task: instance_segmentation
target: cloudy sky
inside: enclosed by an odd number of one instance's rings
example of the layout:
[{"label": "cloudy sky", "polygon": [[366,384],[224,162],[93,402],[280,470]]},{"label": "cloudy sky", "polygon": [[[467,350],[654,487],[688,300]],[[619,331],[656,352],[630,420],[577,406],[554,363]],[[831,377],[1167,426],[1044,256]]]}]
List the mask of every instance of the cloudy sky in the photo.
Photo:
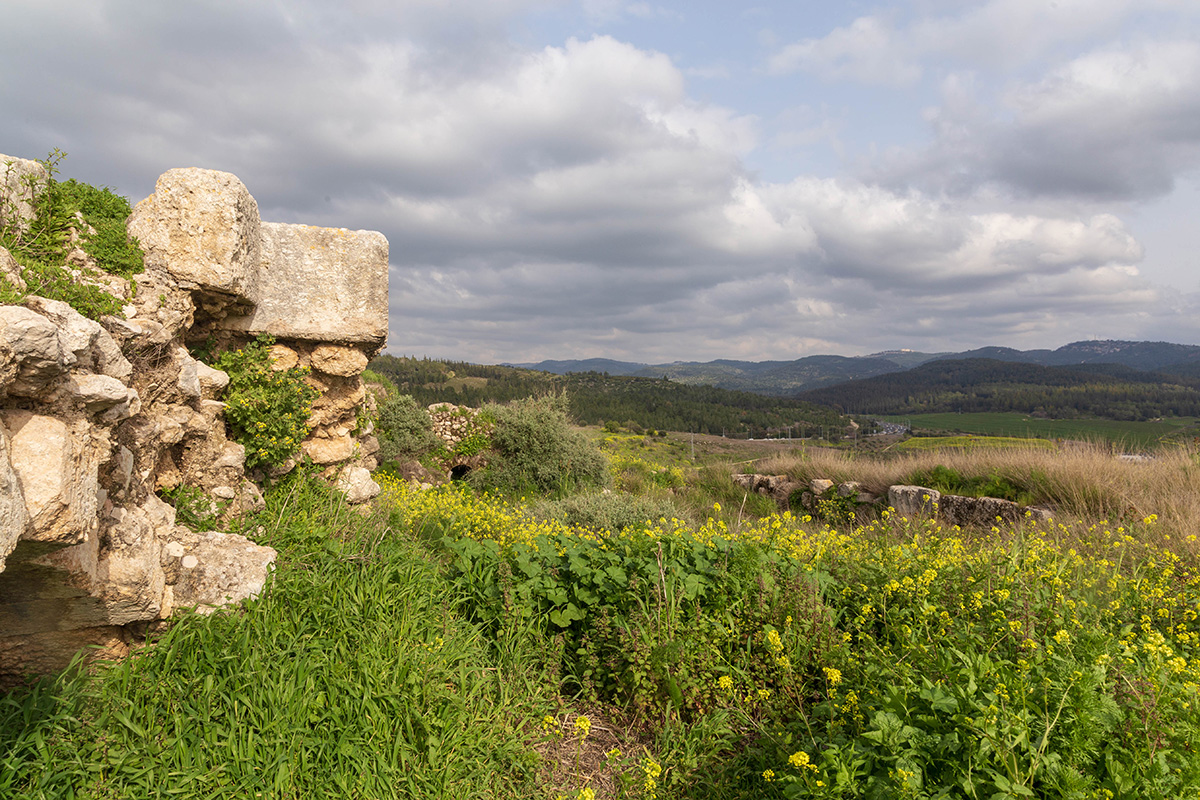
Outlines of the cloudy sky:
[{"label": "cloudy sky", "polygon": [[65,149],[64,175],[110,186],[136,202],[171,167],[198,166],[235,172],[258,200],[264,219],[383,231],[391,244],[390,352],[489,362],[601,356],[629,360],[788,359],[819,353],[864,354],[885,349],[958,350],[985,345],[1050,348],[1089,337],[1200,342],[1200,3],[1194,0],[941,0],[717,2],[713,0],[342,0],[5,0],[0,31],[0,152],[29,158]]}]

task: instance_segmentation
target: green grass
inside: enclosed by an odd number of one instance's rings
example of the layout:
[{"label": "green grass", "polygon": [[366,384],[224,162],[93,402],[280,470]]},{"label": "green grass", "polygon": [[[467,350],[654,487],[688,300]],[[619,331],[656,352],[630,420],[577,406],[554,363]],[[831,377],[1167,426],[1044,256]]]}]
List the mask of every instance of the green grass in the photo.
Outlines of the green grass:
[{"label": "green grass", "polygon": [[315,484],[293,484],[274,491],[261,521],[271,525],[265,540],[281,549],[280,565],[267,591],[238,612],[181,617],[161,639],[129,660],[101,669],[94,678],[68,677],[8,696],[0,707],[0,796],[13,798],[280,797],[529,797],[537,762],[519,726],[550,705],[545,685],[528,679],[528,658],[514,654],[503,639],[484,639],[479,629],[454,615],[457,587],[443,579],[438,564],[409,538],[392,536],[381,524],[366,524]]},{"label": "green grass", "polygon": [[1152,447],[1165,438],[1180,434],[1198,423],[1195,418],[1178,418],[1159,421],[1131,422],[1096,419],[1050,420],[1014,413],[948,413],[944,414],[919,414],[881,418],[895,422],[910,422],[914,429],[937,432],[953,432],[995,436],[1096,441],[1107,441],[1127,447],[1142,448]]}]

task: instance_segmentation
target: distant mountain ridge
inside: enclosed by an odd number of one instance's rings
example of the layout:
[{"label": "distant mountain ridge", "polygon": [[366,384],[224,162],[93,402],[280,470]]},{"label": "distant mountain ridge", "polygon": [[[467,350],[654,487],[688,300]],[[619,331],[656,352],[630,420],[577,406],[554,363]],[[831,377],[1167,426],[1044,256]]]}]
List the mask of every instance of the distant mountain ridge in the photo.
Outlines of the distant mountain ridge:
[{"label": "distant mountain ridge", "polygon": [[1093,340],[1070,343],[1054,350],[1038,349],[1024,351],[1006,347],[987,347],[956,353],[926,353],[908,350],[891,350],[864,356],[815,355],[789,361],[769,361],[757,362],[722,359],[706,362],[679,362],[651,365],[607,359],[563,360],[509,365],[559,374],[578,372],[606,372],[611,375],[665,378],[684,384],[703,385],[774,395],[789,395],[891,373],[906,371],[930,362],[983,358],[1006,362],[1052,366],[1114,364],[1140,371],[1150,371],[1194,377],[1200,369],[1200,346],[1163,342],[1112,340]]}]

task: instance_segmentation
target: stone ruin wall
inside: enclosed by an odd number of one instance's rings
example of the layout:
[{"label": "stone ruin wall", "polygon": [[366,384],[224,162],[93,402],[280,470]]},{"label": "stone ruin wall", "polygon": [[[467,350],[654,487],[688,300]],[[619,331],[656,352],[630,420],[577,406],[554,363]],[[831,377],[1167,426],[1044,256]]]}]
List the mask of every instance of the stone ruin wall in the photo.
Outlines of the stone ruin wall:
[{"label": "stone ruin wall", "polygon": [[[226,438],[221,397],[229,376],[192,358],[187,345],[239,346],[263,333],[275,336],[274,367],[308,366],[310,383],[319,389],[302,452],[357,503],[379,492],[370,475],[378,445],[361,413],[365,392],[360,375],[387,337],[388,242],[380,233],[261,222],[254,198],[234,175],[210,170],[173,169],[159,177],[154,194],[137,205],[127,225],[145,250],[146,271],[131,281],[100,273],[79,248],[67,260],[79,269],[78,278],[96,283],[125,302],[124,315],[93,322],[64,303],[30,295],[21,306],[0,306],[0,685],[62,668],[79,648],[98,644],[101,654],[119,655],[152,624],[184,606],[206,609],[243,599],[261,591],[276,553],[235,534],[192,531],[176,523],[175,510],[155,493],[182,484],[198,488],[232,514],[263,507],[256,475],[246,475],[244,447]],[[19,194],[18,174],[46,178],[40,164],[0,155],[0,193]],[[9,254],[0,247],[0,272],[20,286],[20,271]]]}]

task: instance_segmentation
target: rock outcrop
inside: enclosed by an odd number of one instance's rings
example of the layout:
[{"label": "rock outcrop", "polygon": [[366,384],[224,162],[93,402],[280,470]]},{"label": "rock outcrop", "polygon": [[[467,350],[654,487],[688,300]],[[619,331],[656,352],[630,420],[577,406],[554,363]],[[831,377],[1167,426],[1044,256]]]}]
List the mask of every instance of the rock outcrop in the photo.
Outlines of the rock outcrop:
[{"label": "rock outcrop", "polygon": [[[98,652],[119,655],[145,626],[185,606],[208,610],[261,592],[276,553],[236,534],[194,531],[177,523],[175,509],[159,495],[186,489],[222,518],[263,507],[256,474],[247,475],[245,448],[227,438],[222,398],[230,376],[193,358],[188,346],[240,347],[260,334],[274,335],[273,368],[309,367],[308,382],[319,391],[302,449],[353,502],[364,502],[380,490],[369,475],[378,446],[362,408],[365,394],[360,374],[385,341],[387,330],[387,241],[375,232],[262,223],[255,200],[236,176],[211,170],[177,169],[160,176],[154,195],[138,204],[127,225],[144,249],[146,270],[130,282],[98,272],[81,248],[69,257],[124,303],[124,314],[93,321],[63,302],[31,295],[20,305],[0,305],[0,685],[61,668],[81,646],[100,646]],[[28,178],[46,180],[40,164],[0,155],[0,208],[28,216]],[[20,266],[2,250],[0,268],[7,283],[22,289]]]}]

